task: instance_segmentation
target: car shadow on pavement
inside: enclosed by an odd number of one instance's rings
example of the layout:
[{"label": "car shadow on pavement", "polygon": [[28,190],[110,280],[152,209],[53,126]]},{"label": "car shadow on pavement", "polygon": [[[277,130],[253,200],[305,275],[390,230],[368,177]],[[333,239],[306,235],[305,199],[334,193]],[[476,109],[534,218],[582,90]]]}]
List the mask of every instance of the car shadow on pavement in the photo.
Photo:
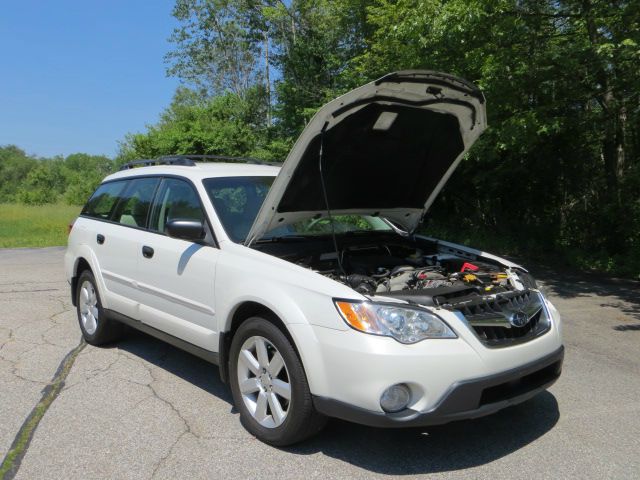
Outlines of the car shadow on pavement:
[{"label": "car shadow on pavement", "polygon": [[[531,400],[484,418],[431,427],[400,429],[379,429],[362,426],[338,420],[330,420],[324,431],[303,443],[282,450],[290,454],[307,455],[319,453],[373,472],[394,475],[440,472],[474,467],[495,461],[525,446],[550,431],[559,419],[558,403],[550,392],[544,392]],[[221,382],[217,368],[194,356],[144,334],[131,330],[125,339],[118,343],[117,347],[151,363],[212,394],[229,404],[230,414],[235,412],[229,387]]]},{"label": "car shadow on pavement", "polygon": [[301,454],[320,453],[373,472],[389,475],[402,475],[444,472],[475,467],[495,461],[525,446],[548,432],[559,420],[558,402],[551,393],[545,392],[523,404],[509,408],[490,416],[475,420],[461,421],[440,426],[404,429],[378,429],[332,420],[319,436],[287,450]]},{"label": "car shadow on pavement", "polygon": [[[599,306],[616,308],[635,320],[640,320],[640,282],[632,280],[612,278],[597,274],[583,273],[557,273],[549,270],[541,269],[534,272],[534,277],[539,278],[544,284],[543,288],[552,295],[566,299],[585,297],[602,297],[607,299]],[[637,330],[634,328],[614,328],[618,330]]]},{"label": "car shadow on pavement", "polygon": [[153,337],[129,328],[124,339],[113,346],[134,355],[212,394],[233,406],[231,393],[228,386],[220,380],[218,368],[210,363]]},{"label": "car shadow on pavement", "polygon": [[619,331],[640,331],[640,324],[622,324],[614,327],[613,326],[614,330]]}]

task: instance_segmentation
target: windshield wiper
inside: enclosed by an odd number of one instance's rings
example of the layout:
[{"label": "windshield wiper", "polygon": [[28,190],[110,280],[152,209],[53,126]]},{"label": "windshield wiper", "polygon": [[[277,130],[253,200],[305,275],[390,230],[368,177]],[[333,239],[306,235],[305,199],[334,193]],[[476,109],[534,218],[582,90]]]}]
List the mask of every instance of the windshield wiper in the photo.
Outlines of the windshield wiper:
[{"label": "windshield wiper", "polygon": [[392,230],[355,230],[351,231],[343,232],[342,235],[362,235],[367,234],[372,235],[391,234],[395,234],[396,232]]},{"label": "windshield wiper", "polygon": [[256,243],[274,243],[282,241],[287,241],[291,240],[294,241],[305,240],[309,237],[298,235],[284,235],[282,236],[276,236],[272,237],[262,238],[256,241]]}]

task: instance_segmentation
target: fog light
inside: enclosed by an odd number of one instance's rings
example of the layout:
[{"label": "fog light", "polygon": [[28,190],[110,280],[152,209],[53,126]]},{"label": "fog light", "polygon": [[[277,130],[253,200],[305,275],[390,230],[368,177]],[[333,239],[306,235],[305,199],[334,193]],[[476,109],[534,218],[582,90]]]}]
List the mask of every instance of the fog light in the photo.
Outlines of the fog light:
[{"label": "fog light", "polygon": [[384,391],[380,398],[380,405],[383,410],[387,412],[397,412],[406,408],[410,401],[410,390],[405,384],[398,384],[390,387]]}]

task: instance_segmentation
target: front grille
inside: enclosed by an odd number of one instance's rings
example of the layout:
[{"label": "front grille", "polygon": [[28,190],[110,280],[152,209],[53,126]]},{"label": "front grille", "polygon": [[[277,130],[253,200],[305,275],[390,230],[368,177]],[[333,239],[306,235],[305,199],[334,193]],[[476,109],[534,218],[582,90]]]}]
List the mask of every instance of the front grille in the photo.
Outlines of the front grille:
[{"label": "front grille", "polygon": [[[493,295],[473,295],[441,306],[450,310],[460,311],[479,339],[486,345],[492,347],[502,347],[525,342],[545,333],[551,326],[539,294],[528,290],[520,291],[506,292]],[[517,316],[524,323],[521,325],[513,319]]]},{"label": "front grille", "polygon": [[471,324],[478,337],[486,343],[494,343],[496,344],[513,339],[519,339],[529,335],[536,330],[540,322],[540,318],[542,314],[542,310],[540,310],[532,317],[527,324],[522,327],[517,327],[507,328],[500,326],[480,326]]},{"label": "front grille", "polygon": [[532,293],[528,289],[523,291],[516,291],[488,296],[475,295],[458,302],[451,302],[450,305],[461,311],[468,321],[477,321],[491,319],[498,317],[502,317],[505,310],[514,310],[524,307],[530,303],[532,298]]}]

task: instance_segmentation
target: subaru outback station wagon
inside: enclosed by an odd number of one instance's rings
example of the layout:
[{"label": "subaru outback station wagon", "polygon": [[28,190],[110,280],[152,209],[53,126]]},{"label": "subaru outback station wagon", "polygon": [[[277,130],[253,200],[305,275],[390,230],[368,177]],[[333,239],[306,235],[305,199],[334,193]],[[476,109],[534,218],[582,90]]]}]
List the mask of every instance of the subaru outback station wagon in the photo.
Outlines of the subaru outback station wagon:
[{"label": "subaru outback station wagon", "polygon": [[485,99],[474,85],[449,75],[425,71],[395,72],[341,96],[321,108],[306,127],[281,167],[251,163],[206,163],[207,158],[179,156],[130,163],[100,184],[71,229],[66,256],[66,271],[82,334],[88,343],[98,345],[115,340],[127,324],[219,365],[221,379],[229,383],[243,426],[260,440],[278,447],[295,443],[320,431],[328,416],[377,427],[423,426],[482,416],[524,401],[549,387],[560,376],[563,354],[560,316],[523,267],[491,254],[415,233],[424,215],[464,155],[486,127]]}]

